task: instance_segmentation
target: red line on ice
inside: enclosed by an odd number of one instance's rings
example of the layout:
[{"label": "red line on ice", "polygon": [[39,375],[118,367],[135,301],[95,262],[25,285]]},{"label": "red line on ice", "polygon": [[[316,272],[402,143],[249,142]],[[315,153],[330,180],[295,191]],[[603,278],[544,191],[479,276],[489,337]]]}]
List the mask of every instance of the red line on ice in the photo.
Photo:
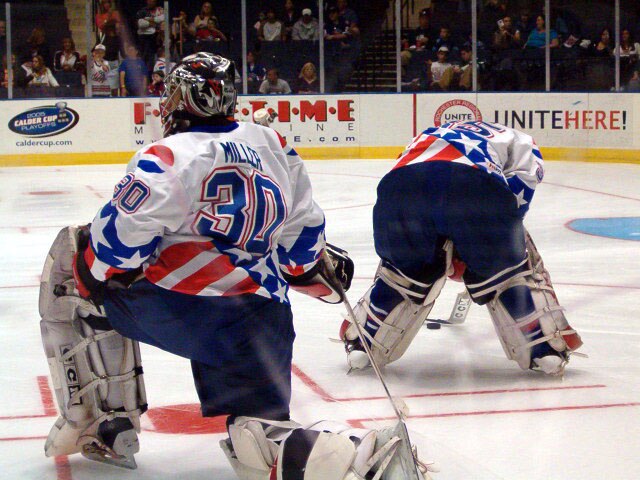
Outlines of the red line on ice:
[{"label": "red line on ice", "polygon": [[100,198],[104,198],[104,196],[100,193],[93,187],[89,185],[85,185],[85,187],[93,193],[96,197]]},{"label": "red line on ice", "polygon": [[45,416],[56,416],[57,412],[55,404],[51,390],[49,386],[48,380],[48,376],[38,376],[37,379],[42,402],[45,412]]},{"label": "red line on ice", "polygon": [[[541,387],[523,388],[467,391],[453,392],[441,392],[403,395],[402,398],[417,398],[432,397],[455,396],[485,395],[489,394],[516,393],[544,391],[575,390],[601,388],[606,388],[605,384],[594,384],[592,385],[560,386],[558,387]],[[386,396],[352,397],[337,398],[333,396],[325,390],[314,380],[296,365],[292,365],[292,371],[303,383],[324,400],[330,402],[370,401],[386,399]]]},{"label": "red line on ice", "polygon": [[54,458],[56,468],[57,476],[57,480],[72,480],[71,467],[68,458],[69,457],[65,455],[61,455]]},{"label": "red line on ice", "polygon": [[30,440],[42,440],[48,438],[45,436],[33,436],[31,437],[8,437],[0,438],[0,441],[11,441]]},{"label": "red line on ice", "polygon": [[[498,410],[440,413],[417,415],[410,415],[406,418],[413,419],[438,418],[450,417],[507,414],[530,413],[564,411],[594,409],[620,408],[629,407],[636,407],[640,406],[640,402],[632,402],[628,403],[605,404],[583,405],[576,405],[553,407],[548,407],[525,409]],[[373,421],[389,421],[394,420],[398,417],[385,417],[365,418],[349,420],[349,424],[356,428],[363,427],[366,422]]]},{"label": "red line on ice", "polygon": [[625,199],[631,200],[640,201],[640,198],[631,197],[598,191],[579,187],[572,186],[551,182],[544,181],[543,184],[550,185],[570,189],[592,193],[608,196]]}]

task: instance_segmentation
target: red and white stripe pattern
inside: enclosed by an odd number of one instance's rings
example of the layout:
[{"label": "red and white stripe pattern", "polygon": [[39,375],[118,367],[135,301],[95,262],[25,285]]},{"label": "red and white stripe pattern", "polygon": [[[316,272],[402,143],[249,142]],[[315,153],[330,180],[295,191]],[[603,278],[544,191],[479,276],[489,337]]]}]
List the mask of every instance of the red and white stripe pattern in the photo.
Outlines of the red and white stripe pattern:
[{"label": "red and white stripe pattern", "polygon": [[154,264],[149,266],[145,270],[145,277],[153,283],[166,289],[192,295],[215,296],[225,296],[252,293],[265,294],[259,291],[261,288],[249,275],[247,270],[233,265],[228,256],[217,251],[211,241],[201,242],[184,242],[171,245],[162,251]]},{"label": "red and white stripe pattern", "polygon": [[475,167],[475,164],[463,153],[445,139],[423,133],[415,139],[399,157],[397,162],[393,169],[397,169],[412,164],[430,161],[448,161],[462,163]]}]

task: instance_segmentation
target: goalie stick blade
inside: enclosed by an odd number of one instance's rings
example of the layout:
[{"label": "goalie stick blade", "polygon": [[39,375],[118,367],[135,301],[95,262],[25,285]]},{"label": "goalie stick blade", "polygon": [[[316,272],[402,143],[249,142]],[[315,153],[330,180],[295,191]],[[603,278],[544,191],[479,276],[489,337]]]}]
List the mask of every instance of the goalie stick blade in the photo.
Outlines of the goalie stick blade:
[{"label": "goalie stick blade", "polygon": [[382,480],[427,480],[430,478],[421,472],[415,458],[410,444],[407,430],[404,422],[398,422],[395,427],[390,427],[379,431],[377,435],[377,443],[384,444],[394,437],[399,437],[403,445],[399,445],[391,460],[382,475]]},{"label": "goalie stick blade", "polygon": [[467,291],[463,291],[465,292],[458,293],[456,299],[454,306],[447,323],[454,325],[461,324],[465,322],[466,318],[472,302],[470,297]]}]

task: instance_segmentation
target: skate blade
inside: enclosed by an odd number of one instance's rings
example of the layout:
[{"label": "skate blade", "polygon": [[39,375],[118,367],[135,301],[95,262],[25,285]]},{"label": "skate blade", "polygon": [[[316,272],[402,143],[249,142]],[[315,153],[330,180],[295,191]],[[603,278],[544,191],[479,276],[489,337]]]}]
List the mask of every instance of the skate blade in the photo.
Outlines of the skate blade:
[{"label": "skate blade", "polygon": [[113,454],[94,445],[85,445],[82,451],[82,455],[86,458],[90,460],[114,466],[133,470],[137,469],[137,464],[133,455],[128,456],[126,455],[119,455]]}]

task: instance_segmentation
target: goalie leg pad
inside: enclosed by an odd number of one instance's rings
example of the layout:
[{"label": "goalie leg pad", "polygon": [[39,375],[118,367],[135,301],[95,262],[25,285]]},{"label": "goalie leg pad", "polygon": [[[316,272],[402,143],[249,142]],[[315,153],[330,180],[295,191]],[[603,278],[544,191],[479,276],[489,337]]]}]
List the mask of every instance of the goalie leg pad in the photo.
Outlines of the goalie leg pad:
[{"label": "goalie leg pad", "polygon": [[321,421],[304,428],[295,422],[280,422],[248,417],[238,417],[229,427],[230,438],[221,441],[220,445],[239,478],[243,480],[291,480],[304,478],[306,480],[354,480],[368,478],[386,478],[384,472],[395,457],[400,438],[392,435],[377,437],[377,430],[355,429],[337,422]]},{"label": "goalie leg pad", "polygon": [[[522,369],[538,368],[549,374],[556,375],[562,374],[570,353],[579,348],[583,344],[578,334],[569,324],[564,314],[564,309],[559,303],[549,275],[535,246],[527,232],[527,251],[526,268],[514,271],[519,272],[493,287],[494,293],[492,298],[488,303],[489,312],[504,350],[508,358],[516,361]],[[470,292],[474,290],[474,286],[469,285]]]},{"label": "goalie leg pad", "polygon": [[135,469],[133,455],[139,449],[135,433],[140,431],[140,416],[146,409],[146,398],[138,343],[123,337],[110,327],[102,309],[78,296],[71,270],[72,259],[77,247],[77,227],[67,227],[60,232],[49,252],[42,275],[39,303],[43,344],[61,417],[52,429],[45,445],[45,454],[49,456],[82,452],[87,457]]},{"label": "goalie leg pad", "polygon": [[[408,277],[383,260],[378,268],[374,283],[354,308],[356,319],[362,327],[375,361],[382,366],[399,359],[405,352],[427,317],[446,280],[446,273],[431,284],[421,283]],[[362,350],[356,327],[345,320],[340,333],[349,355],[356,350]],[[363,364],[358,365],[350,358],[351,368],[362,368]]]}]

